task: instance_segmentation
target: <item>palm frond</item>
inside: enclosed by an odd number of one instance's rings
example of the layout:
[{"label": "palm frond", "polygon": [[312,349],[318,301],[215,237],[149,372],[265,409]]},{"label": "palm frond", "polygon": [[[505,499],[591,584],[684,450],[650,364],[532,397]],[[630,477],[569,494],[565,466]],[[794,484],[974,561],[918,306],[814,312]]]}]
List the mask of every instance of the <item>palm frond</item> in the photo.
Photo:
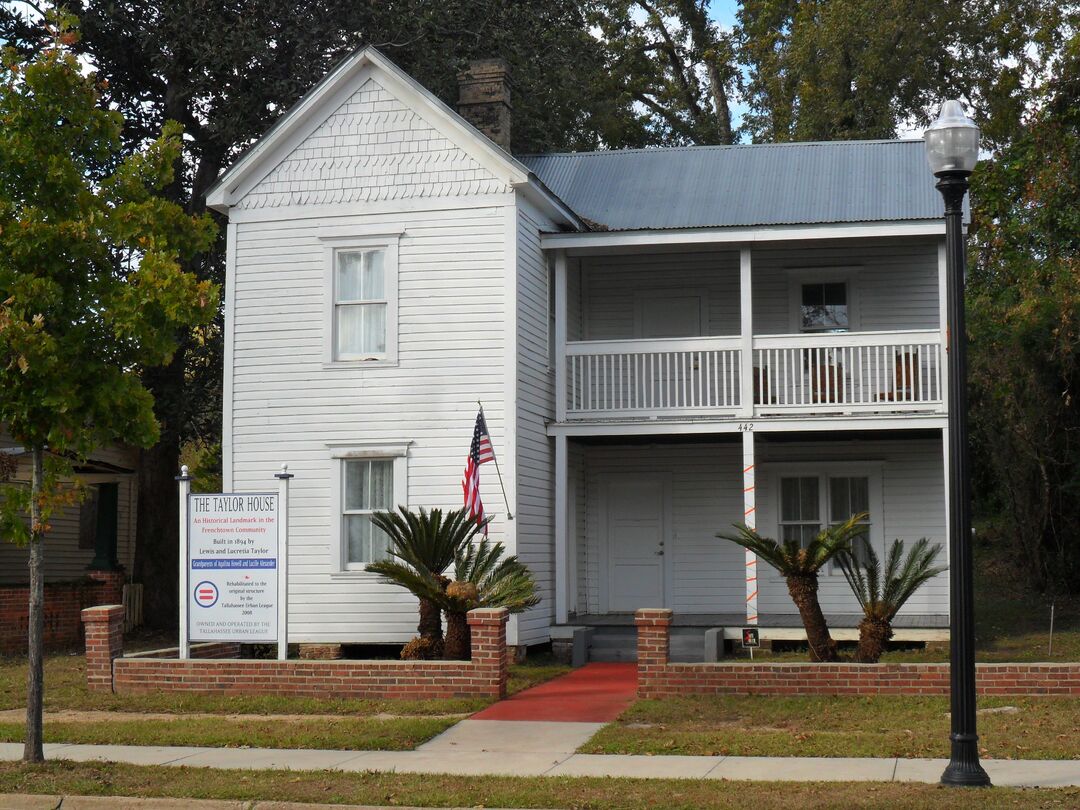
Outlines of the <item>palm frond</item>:
[{"label": "palm frond", "polygon": [[536,594],[535,582],[527,566],[513,555],[504,558],[505,548],[502,543],[494,542],[485,537],[477,544],[471,544],[460,550],[455,565],[455,576],[457,580],[471,582],[477,586],[480,607],[506,607],[513,613],[519,613],[539,603],[541,598]]},{"label": "palm frond", "polygon": [[734,524],[735,534],[719,533],[716,537],[734,542],[756,554],[758,558],[775,569],[784,577],[816,574],[824,565],[842,552],[851,550],[851,540],[866,529],[859,523],[866,518],[865,514],[858,514],[841,524],[826,527],[804,547],[796,540],[778,541],[764,536],[744,525]]},{"label": "palm frond", "polygon": [[861,566],[849,551],[841,554],[837,558],[847,581],[866,616],[890,622],[913,594],[930,579],[948,569],[933,565],[941,550],[941,545],[930,545],[928,538],[923,538],[915,543],[910,553],[905,556],[903,540],[896,539],[888,551],[883,573],[877,555],[868,543],[865,548],[866,560]]}]

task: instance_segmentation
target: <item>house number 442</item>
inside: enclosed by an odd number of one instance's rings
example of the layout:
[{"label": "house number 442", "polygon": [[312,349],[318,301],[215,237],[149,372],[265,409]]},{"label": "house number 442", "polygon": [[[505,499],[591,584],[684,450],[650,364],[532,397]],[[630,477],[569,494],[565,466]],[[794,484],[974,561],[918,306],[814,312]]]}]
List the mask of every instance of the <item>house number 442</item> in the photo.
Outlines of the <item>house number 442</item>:
[{"label": "house number 442", "polygon": [[739,423],[739,431],[744,432],[752,432],[754,427],[754,423]]}]

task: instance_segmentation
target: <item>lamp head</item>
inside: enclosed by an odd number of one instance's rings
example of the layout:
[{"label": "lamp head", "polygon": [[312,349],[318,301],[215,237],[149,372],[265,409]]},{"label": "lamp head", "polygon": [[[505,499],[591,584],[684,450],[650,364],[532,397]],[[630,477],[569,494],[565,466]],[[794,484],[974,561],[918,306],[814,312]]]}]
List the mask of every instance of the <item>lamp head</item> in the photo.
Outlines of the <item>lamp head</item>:
[{"label": "lamp head", "polygon": [[943,105],[936,121],[926,130],[924,138],[928,163],[932,172],[936,176],[949,173],[960,173],[968,175],[973,171],[978,160],[980,130],[977,125],[965,115],[962,104],[957,100],[948,100]]}]

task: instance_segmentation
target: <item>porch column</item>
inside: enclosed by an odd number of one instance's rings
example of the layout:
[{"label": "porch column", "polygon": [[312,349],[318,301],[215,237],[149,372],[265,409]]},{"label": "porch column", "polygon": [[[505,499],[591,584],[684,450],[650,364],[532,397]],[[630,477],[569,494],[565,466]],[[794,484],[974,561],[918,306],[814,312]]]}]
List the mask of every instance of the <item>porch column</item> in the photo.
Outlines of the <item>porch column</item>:
[{"label": "porch column", "polygon": [[557,424],[566,421],[567,403],[567,374],[566,353],[567,331],[567,260],[565,251],[559,249],[555,254],[555,270],[554,274],[555,292],[554,334],[555,346],[555,415]]},{"label": "porch column", "polygon": [[565,624],[568,619],[569,556],[568,551],[568,438],[564,435],[555,435],[555,500],[554,533],[555,547],[554,558],[555,568],[554,572],[555,618],[557,624]]},{"label": "porch column", "polygon": [[[750,429],[742,432],[743,456],[743,481],[744,523],[751,530],[756,529],[755,459],[755,449],[754,434]],[[746,622],[750,625],[758,625],[758,590],[757,557],[751,550],[745,550],[745,564]]]},{"label": "porch column", "polygon": [[752,295],[751,248],[741,248],[740,253],[740,327],[741,345],[740,383],[741,389],[739,416],[750,418],[754,415],[753,356],[753,328]]}]

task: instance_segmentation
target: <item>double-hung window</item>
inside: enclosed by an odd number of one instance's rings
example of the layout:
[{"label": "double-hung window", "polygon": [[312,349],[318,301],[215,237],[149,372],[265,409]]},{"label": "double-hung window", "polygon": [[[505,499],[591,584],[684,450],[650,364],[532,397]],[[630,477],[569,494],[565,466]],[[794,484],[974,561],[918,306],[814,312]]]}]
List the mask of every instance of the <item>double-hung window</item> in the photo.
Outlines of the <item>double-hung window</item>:
[{"label": "double-hung window", "polygon": [[336,227],[327,230],[327,235],[321,237],[326,246],[325,285],[326,292],[325,357],[327,363],[345,365],[391,365],[397,362],[398,309],[398,242],[402,232],[346,236]]},{"label": "double-hung window", "polygon": [[334,470],[332,500],[335,528],[331,537],[331,572],[362,572],[367,564],[387,558],[388,538],[372,521],[373,513],[380,511],[394,511],[398,506],[407,504],[407,464],[408,442],[396,445],[368,444],[332,447]]},{"label": "double-hung window", "polygon": [[[852,541],[853,556],[860,564],[865,563],[867,544],[877,541],[880,518],[880,480],[875,475],[846,470],[841,474],[828,474],[782,475],[779,480],[779,540],[784,541],[795,540],[804,548],[822,531],[823,527],[839,525],[857,514],[867,513],[859,522],[863,529]],[[840,566],[833,561],[828,568],[830,573],[840,573]]]},{"label": "double-hung window", "polygon": [[363,250],[340,250],[336,252],[335,293],[334,304],[335,358],[339,360],[374,360],[385,359],[387,350],[387,325],[389,304],[387,294],[386,249]]}]

